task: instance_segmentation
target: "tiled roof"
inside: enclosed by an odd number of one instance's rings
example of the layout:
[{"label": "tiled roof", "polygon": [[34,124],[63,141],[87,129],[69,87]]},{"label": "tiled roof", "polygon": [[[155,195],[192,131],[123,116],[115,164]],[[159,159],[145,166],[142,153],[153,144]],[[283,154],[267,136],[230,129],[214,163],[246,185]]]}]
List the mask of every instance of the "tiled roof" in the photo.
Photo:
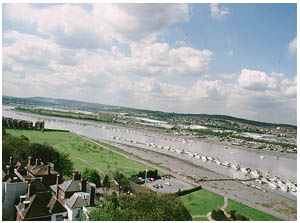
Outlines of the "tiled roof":
[{"label": "tiled roof", "polygon": [[[27,170],[31,172],[34,176],[43,176],[48,175],[48,166],[46,165],[34,165],[36,166],[31,166],[27,167]],[[49,173],[54,175],[58,174],[58,172],[52,169],[49,171],[51,172]]]},{"label": "tiled roof", "polygon": [[[72,209],[76,208],[85,207],[89,207],[89,193],[83,192],[76,192],[68,199],[66,199],[65,204]],[[100,200],[95,198],[97,197],[95,195],[94,200],[94,205],[96,206],[100,204]]]},{"label": "tiled roof", "polygon": [[[85,206],[89,206],[88,202],[88,198],[89,194],[88,193],[84,193],[80,192],[78,193],[74,193],[70,198],[66,200],[66,205],[72,209],[81,207]],[[81,193],[83,194],[80,194]]]},{"label": "tiled roof", "polygon": [[55,213],[59,213],[66,212],[66,210],[59,200],[57,200],[55,196],[52,196],[50,201],[47,207],[49,208],[51,213],[53,214]]},{"label": "tiled roof", "polygon": [[[65,192],[77,192],[81,191],[81,180],[68,180],[70,181],[66,181],[61,184],[57,185]],[[89,191],[91,187],[87,181],[87,185],[86,188],[87,192]],[[52,190],[52,186],[50,186]],[[56,190],[56,187],[55,188]]]},{"label": "tiled roof", "polygon": [[47,190],[44,184],[42,183],[38,180],[35,180],[30,183],[31,187],[30,189],[33,194],[40,192],[44,192],[47,191]]},{"label": "tiled roof", "polygon": [[47,206],[48,203],[51,198],[51,193],[47,192],[40,192],[42,193],[38,193],[32,196],[28,199],[26,199],[26,201],[28,200],[31,202],[30,203],[26,209],[24,203],[21,203],[16,207],[19,212],[24,220],[31,218],[38,217],[47,216],[51,215]]},{"label": "tiled roof", "polygon": [[41,193],[37,193],[29,198],[29,200],[27,197],[26,201],[30,201],[30,203],[26,209],[24,203],[19,203],[16,207],[17,211],[19,212],[22,217],[23,221],[24,220],[37,217],[49,216],[53,213],[62,213],[67,211],[59,201],[57,201],[55,197],[53,197],[51,192],[39,192]]}]

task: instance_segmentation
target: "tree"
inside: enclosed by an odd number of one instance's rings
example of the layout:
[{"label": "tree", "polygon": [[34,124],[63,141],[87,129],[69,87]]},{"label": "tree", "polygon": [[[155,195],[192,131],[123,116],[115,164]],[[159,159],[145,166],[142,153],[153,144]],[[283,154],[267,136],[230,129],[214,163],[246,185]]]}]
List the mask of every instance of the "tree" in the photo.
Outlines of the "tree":
[{"label": "tree", "polygon": [[192,218],[188,211],[177,196],[173,194],[157,194],[152,192],[142,193],[140,192],[133,195],[124,194],[120,196],[118,201],[116,201],[117,197],[114,197],[114,200],[108,197],[106,202],[101,206],[99,206],[91,211],[89,214],[89,220],[96,221],[191,221]]},{"label": "tree", "polygon": [[95,184],[97,188],[101,186],[101,178],[97,170],[93,169],[85,168],[83,171],[82,175],[85,177],[88,182],[91,182]]},{"label": "tree", "polygon": [[132,189],[129,182],[127,178],[124,174],[120,173],[117,169],[117,171],[113,172],[113,177],[119,185],[119,188],[120,192],[128,192],[128,191],[132,192]]},{"label": "tree", "polygon": [[11,134],[6,134],[2,139],[2,158],[3,162],[8,162],[11,155],[13,155],[15,161],[26,162],[29,156],[31,156],[33,160],[40,159],[44,163],[50,162],[54,163],[54,168],[59,172],[61,176],[72,176],[73,168],[73,164],[70,159],[68,154],[62,153],[59,152],[52,147],[46,144],[30,143],[30,141],[24,137],[20,137],[9,135]]},{"label": "tree", "polygon": [[104,179],[103,180],[102,185],[104,188],[105,198],[107,195],[107,190],[110,186],[110,183],[108,175],[105,175]]}]

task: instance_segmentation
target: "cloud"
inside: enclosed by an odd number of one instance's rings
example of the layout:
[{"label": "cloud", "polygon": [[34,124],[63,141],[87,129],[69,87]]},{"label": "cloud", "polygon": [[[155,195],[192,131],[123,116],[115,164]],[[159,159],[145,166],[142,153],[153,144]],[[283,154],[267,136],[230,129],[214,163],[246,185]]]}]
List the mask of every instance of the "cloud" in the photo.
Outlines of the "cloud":
[{"label": "cloud", "polygon": [[215,19],[221,19],[226,17],[229,13],[229,8],[225,7],[220,8],[219,5],[220,4],[215,3],[211,3],[210,5],[211,17]]},{"label": "cloud", "polygon": [[239,85],[244,88],[251,90],[262,91],[269,89],[274,89],[276,88],[278,83],[276,78],[268,76],[265,72],[263,72],[255,70],[242,69],[239,77],[238,80]]},{"label": "cloud", "polygon": [[92,4],[89,11],[78,5],[63,4],[51,6],[46,8],[36,8],[31,5],[25,4],[4,4],[4,14],[7,19],[11,21],[32,26],[39,33],[48,36],[63,47],[72,48],[83,48],[87,49],[108,48],[114,40],[127,43],[148,41],[152,42],[156,40],[157,36],[165,31],[168,26],[180,22],[187,22],[190,18],[188,4]]},{"label": "cloud", "polygon": [[227,53],[227,56],[233,56],[234,52],[235,51],[231,50]]},{"label": "cloud", "polygon": [[297,37],[295,37],[288,45],[288,51],[289,55],[293,56],[297,54]]}]

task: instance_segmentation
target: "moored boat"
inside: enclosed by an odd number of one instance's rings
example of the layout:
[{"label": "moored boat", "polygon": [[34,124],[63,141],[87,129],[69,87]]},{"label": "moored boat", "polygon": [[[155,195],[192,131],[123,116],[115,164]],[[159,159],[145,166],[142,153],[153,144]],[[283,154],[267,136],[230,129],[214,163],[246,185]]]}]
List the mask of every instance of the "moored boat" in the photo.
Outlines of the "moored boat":
[{"label": "moored boat", "polygon": [[230,163],[227,161],[223,162],[222,165],[226,167],[230,167]]},{"label": "moored boat", "polygon": [[256,169],[256,170],[250,172],[251,174],[252,175],[256,178],[260,178],[261,176],[261,172],[260,171]]},{"label": "moored boat", "polygon": [[236,170],[240,170],[240,165],[239,164],[235,164],[231,166],[233,167],[232,168]]},{"label": "moored boat", "polygon": [[251,171],[251,169],[247,167],[243,167],[245,168],[241,168],[241,172],[248,173],[252,172]]},{"label": "moored boat", "polygon": [[215,159],[215,161],[217,165],[221,165],[221,161],[219,159]]}]

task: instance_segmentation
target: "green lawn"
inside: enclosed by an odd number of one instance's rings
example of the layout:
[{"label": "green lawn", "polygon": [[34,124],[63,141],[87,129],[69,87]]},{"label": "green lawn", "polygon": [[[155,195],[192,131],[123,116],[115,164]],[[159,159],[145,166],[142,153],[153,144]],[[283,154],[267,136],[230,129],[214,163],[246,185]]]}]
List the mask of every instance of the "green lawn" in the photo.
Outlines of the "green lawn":
[{"label": "green lawn", "polygon": [[235,201],[228,199],[228,205],[226,209],[225,210],[229,212],[231,210],[236,210],[237,212],[254,221],[283,221],[283,220],[268,214],[258,210],[245,205]]},{"label": "green lawn", "polygon": [[30,130],[20,130],[6,129],[6,132],[11,134],[14,135],[19,136],[23,135],[29,138],[30,142],[35,143],[39,143],[44,144],[42,143],[47,143],[50,145],[52,145],[60,143],[66,140],[73,140],[77,138],[78,136],[78,138],[80,137],[75,134],[70,132],[46,132]]},{"label": "green lawn", "polygon": [[75,134],[71,132],[45,132],[29,130],[14,130],[8,129],[7,132],[13,135],[21,136],[22,135],[26,136],[31,142],[36,143],[47,143],[52,146],[59,151],[75,156],[88,161],[87,163],[73,157],[70,157],[74,164],[74,169],[81,171],[86,167],[92,168],[88,163],[96,167],[108,174],[117,169],[129,176],[145,169],[153,169],[153,168],[138,162],[128,159],[123,156],[108,150],[101,147],[95,143],[82,138]]},{"label": "green lawn", "polygon": [[181,197],[180,198],[189,211],[191,215],[205,215],[209,212],[220,207],[224,204],[224,200],[223,196],[221,196],[212,192],[202,189],[201,190],[191,193]]},{"label": "green lawn", "polygon": [[194,221],[210,221],[205,217],[197,217],[195,218],[191,219]]}]

